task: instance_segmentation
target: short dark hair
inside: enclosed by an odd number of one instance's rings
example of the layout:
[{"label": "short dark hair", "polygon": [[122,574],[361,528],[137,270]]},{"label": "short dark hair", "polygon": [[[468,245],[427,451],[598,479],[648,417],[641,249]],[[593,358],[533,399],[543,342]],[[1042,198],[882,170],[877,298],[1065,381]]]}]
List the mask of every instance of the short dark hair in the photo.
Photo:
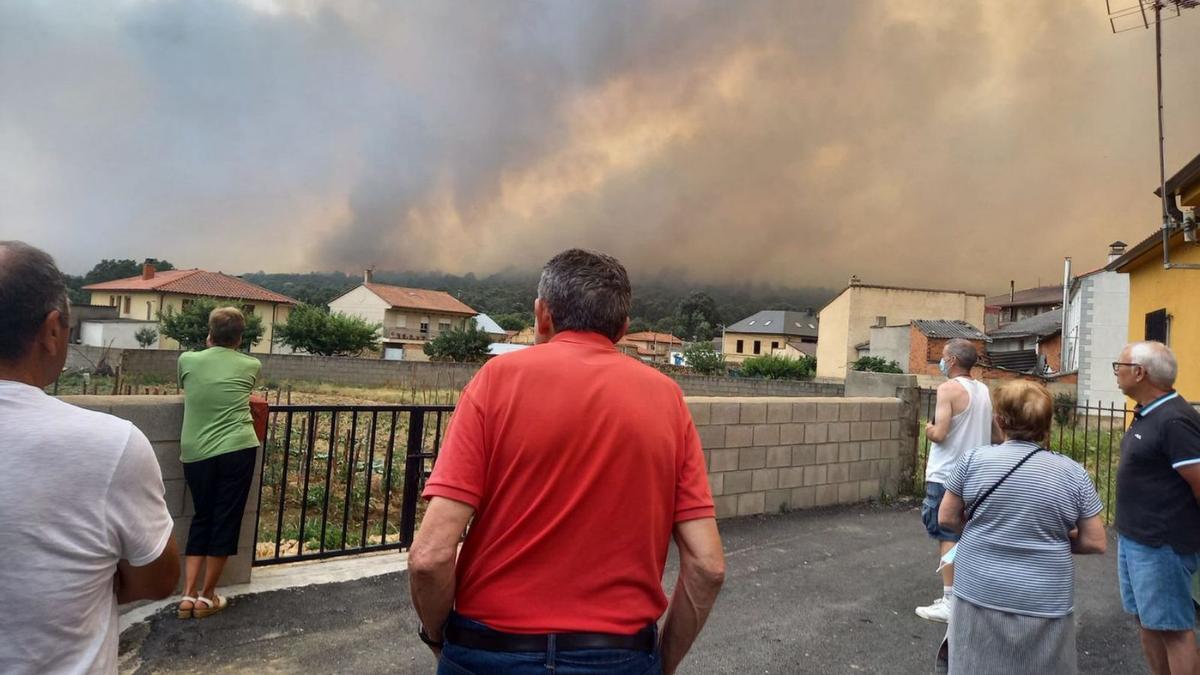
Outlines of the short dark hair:
[{"label": "short dark hair", "polygon": [[209,327],[209,333],[215,345],[235,349],[240,347],[245,327],[245,320],[241,311],[234,307],[219,307],[210,312],[208,323]]},{"label": "short dark hair", "polygon": [[538,286],[538,297],[547,305],[556,331],[581,331],[598,332],[616,343],[625,328],[631,306],[632,296],[631,286],[626,270],[616,258],[605,254],[579,249],[569,249],[555,256],[544,266]]},{"label": "short dark hair", "polygon": [[64,326],[68,323],[69,303],[65,281],[51,256],[43,251],[20,241],[0,241],[0,361],[11,363],[20,360],[29,353],[35,337],[51,311],[59,310]]}]

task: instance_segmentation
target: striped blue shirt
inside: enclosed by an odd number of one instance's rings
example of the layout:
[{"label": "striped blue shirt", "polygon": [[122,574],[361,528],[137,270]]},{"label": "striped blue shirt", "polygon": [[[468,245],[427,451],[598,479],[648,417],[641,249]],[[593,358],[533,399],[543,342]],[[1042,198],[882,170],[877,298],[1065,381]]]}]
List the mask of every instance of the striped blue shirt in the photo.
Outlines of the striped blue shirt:
[{"label": "striped blue shirt", "polygon": [[[1044,450],[1033,455],[986,499],[967,524],[956,551],[954,595],[978,606],[1011,613],[1053,618],[1069,615],[1073,610],[1074,568],[1068,533],[1081,520],[1098,514],[1103,508],[1087,470],[1066,456]],[[944,487],[963,498],[965,505],[969,507],[1037,445],[1020,441],[1009,441],[1001,445],[980,447],[965,454]]]}]

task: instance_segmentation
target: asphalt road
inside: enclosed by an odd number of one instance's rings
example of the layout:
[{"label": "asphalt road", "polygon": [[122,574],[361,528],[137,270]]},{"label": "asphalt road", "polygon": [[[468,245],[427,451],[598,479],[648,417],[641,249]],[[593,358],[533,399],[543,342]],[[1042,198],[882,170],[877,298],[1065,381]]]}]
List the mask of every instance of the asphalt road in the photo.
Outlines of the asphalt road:
[{"label": "asphalt road", "polygon": [[[710,621],[679,672],[691,673],[928,673],[945,627],[916,618],[912,608],[941,594],[934,547],[925,537],[914,503],[891,506],[863,506],[730,520],[721,523],[728,564],[727,582]],[[237,597],[225,613],[202,621],[179,621],[166,612],[122,635],[123,671],[136,673],[191,672],[432,673],[433,657],[415,638],[416,619],[408,601],[406,575],[399,573],[356,581]],[[1107,556],[1077,556],[1078,649],[1081,673],[1133,675],[1146,672],[1134,628],[1121,610],[1116,584],[1114,541]],[[673,584],[675,561],[668,564],[667,585]]]}]

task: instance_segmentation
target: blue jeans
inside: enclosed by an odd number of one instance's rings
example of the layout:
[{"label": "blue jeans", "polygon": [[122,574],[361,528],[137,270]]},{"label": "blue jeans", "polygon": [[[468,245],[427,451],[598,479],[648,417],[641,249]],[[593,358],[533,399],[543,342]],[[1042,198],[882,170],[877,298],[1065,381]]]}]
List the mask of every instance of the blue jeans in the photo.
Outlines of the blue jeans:
[{"label": "blue jeans", "polygon": [[[553,650],[542,652],[502,652],[471,649],[446,641],[437,670],[438,675],[545,675],[550,672],[559,675],[587,675],[600,674],[623,675],[659,675],[662,671],[662,664],[657,649],[653,652],[618,649],[591,649],[562,652]],[[453,613],[449,621],[459,626],[476,631],[487,632],[492,631],[488,626]]]},{"label": "blue jeans", "polygon": [[1123,607],[1126,612],[1137,616],[1140,624],[1148,630],[1177,631],[1192,630],[1196,622],[1196,612],[1192,597],[1192,578],[1200,564],[1200,553],[1180,554],[1168,545],[1157,547],[1146,546],[1124,536],[1118,536],[1118,566],[1120,589]]}]

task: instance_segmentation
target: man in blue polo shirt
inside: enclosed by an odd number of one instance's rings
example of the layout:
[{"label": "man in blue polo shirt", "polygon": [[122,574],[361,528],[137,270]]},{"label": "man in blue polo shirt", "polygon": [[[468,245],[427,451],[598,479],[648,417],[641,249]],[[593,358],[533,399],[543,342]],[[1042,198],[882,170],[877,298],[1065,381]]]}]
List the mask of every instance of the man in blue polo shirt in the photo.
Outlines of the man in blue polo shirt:
[{"label": "man in blue polo shirt", "polygon": [[1177,360],[1166,346],[1155,341],[1129,344],[1112,366],[1121,390],[1137,403],[1133,422],[1122,439],[1117,498],[1118,559],[1121,597],[1125,610],[1137,617],[1143,650],[1154,675],[1192,675],[1198,670],[1194,628],[1197,615],[1191,599],[1192,578],[1200,564],[1200,414],[1173,389],[1177,371]]}]

